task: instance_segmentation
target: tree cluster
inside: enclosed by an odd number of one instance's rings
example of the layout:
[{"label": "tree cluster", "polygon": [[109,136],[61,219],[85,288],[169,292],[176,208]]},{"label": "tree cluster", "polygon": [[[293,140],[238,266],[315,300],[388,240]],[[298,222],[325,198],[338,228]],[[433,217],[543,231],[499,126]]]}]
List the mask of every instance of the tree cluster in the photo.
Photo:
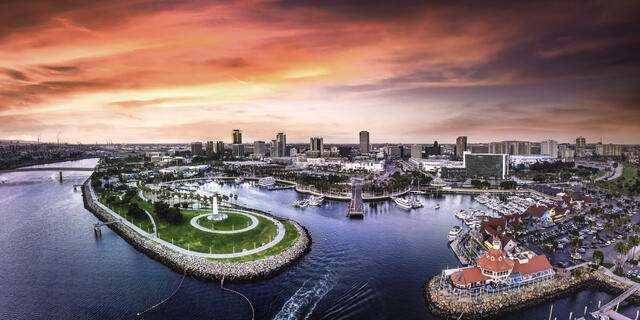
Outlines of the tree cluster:
[{"label": "tree cluster", "polygon": [[171,206],[164,202],[154,202],[154,208],[155,212],[159,219],[165,220],[171,224],[177,225],[182,223],[183,217],[177,205],[175,206]]}]

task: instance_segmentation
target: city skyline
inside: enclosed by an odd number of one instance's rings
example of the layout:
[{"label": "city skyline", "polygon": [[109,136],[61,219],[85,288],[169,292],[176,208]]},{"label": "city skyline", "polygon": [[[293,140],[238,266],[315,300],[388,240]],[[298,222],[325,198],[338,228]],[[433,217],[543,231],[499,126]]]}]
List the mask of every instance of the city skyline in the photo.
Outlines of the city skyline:
[{"label": "city skyline", "polygon": [[89,4],[75,0],[53,5],[45,1],[3,3],[0,33],[0,140],[55,141],[58,134],[63,142],[183,143],[227,139],[232,129],[241,128],[246,141],[263,140],[285,131],[290,141],[302,143],[319,134],[328,143],[358,143],[357,131],[365,129],[373,134],[372,143],[423,143],[434,140],[451,143],[459,136],[469,136],[469,143],[509,140],[541,141],[551,139],[568,143],[583,135],[590,142],[636,143],[640,129],[639,82],[640,46],[634,14],[640,5],[630,1],[584,2],[579,5],[555,2],[449,5],[407,1],[392,7],[385,2],[293,1],[227,2],[191,1],[152,3],[137,0]]}]

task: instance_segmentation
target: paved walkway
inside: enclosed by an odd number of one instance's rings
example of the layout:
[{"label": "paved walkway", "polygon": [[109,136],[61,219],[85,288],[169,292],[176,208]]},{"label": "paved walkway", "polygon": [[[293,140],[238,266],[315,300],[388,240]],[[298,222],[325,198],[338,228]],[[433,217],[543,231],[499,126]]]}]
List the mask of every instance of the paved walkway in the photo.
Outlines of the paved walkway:
[{"label": "paved walkway", "polygon": [[255,215],[262,217],[271,221],[277,226],[278,232],[272,241],[260,247],[253,249],[234,253],[222,254],[210,254],[192,251],[183,248],[161,239],[150,234],[128,221],[112,210],[99,202],[92,186],[89,183],[89,188],[92,200],[100,207],[109,213],[116,219],[122,219],[124,224],[148,239],[161,244],[177,252],[187,255],[205,258],[209,258],[220,259],[242,257],[257,253],[268,249],[278,244],[284,238],[285,232],[284,225],[272,217],[257,213],[251,213]]},{"label": "paved walkway", "polygon": [[[232,212],[236,214],[242,215],[250,218],[252,222],[251,225],[245,228],[236,230],[214,230],[206,228],[198,224],[197,221],[201,218],[207,216],[212,215],[212,213],[208,213],[196,216],[192,218],[190,222],[192,226],[200,230],[207,232],[219,234],[229,234],[240,233],[248,231],[258,226],[259,222],[257,218],[251,214],[240,210],[234,209]],[[275,221],[278,223],[276,225],[280,223],[279,221]]]}]

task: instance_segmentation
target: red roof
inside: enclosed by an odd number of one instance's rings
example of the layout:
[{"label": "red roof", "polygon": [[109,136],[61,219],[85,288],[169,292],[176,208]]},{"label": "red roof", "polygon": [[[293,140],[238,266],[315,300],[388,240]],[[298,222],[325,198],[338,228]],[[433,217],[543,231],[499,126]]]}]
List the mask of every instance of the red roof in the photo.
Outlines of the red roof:
[{"label": "red roof", "polygon": [[480,281],[487,280],[491,279],[491,278],[482,274],[480,268],[476,267],[472,267],[470,268],[466,268],[454,273],[450,276],[451,280],[456,284],[463,286],[465,286],[468,284],[475,283]]},{"label": "red roof", "polygon": [[481,221],[480,230],[488,235],[492,235],[494,236],[503,234],[505,232],[507,219],[504,218],[486,217]]},{"label": "red roof", "polygon": [[542,271],[552,269],[552,267],[549,262],[545,255],[537,255],[528,260],[528,262],[522,264],[517,260],[515,260],[515,265],[512,272],[519,272],[523,276]]},{"label": "red roof", "polygon": [[514,266],[514,261],[506,256],[503,250],[499,249],[490,249],[487,253],[483,254],[478,257],[477,262],[478,266],[486,270],[490,270],[496,272],[511,270]]},{"label": "red roof", "polygon": [[547,211],[551,208],[544,205],[539,206],[536,204],[534,204],[527,208],[527,209],[523,214],[523,216],[529,216],[534,217],[541,218],[544,214]]}]

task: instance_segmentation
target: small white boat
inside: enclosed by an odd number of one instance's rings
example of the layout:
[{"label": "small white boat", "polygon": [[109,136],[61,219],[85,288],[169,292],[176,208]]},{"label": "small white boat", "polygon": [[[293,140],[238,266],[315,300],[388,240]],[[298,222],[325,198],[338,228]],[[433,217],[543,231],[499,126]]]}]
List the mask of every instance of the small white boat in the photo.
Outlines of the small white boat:
[{"label": "small white boat", "polygon": [[459,226],[455,226],[453,227],[452,227],[449,233],[448,238],[449,241],[453,241],[458,235],[461,231],[462,229],[463,228]]},{"label": "small white boat", "polygon": [[234,179],[234,183],[236,184],[240,184],[244,182],[244,178],[242,177],[238,177]]},{"label": "small white boat", "polygon": [[412,203],[411,201],[403,198],[397,197],[392,197],[393,201],[401,208],[408,210],[413,208]]},{"label": "small white boat", "polygon": [[304,200],[297,200],[292,203],[293,206],[296,207],[303,208],[308,206],[309,205],[309,201],[306,199],[302,199]]},{"label": "small white boat", "polygon": [[258,182],[258,185],[262,187],[266,187],[275,185],[276,183],[276,181],[274,177],[267,177],[263,178],[260,178]]},{"label": "small white boat", "polygon": [[438,205],[437,203],[435,206],[435,209],[439,209],[440,207],[439,203]]},{"label": "small white boat", "polygon": [[308,204],[312,206],[319,206],[323,204],[324,200],[324,196],[311,196],[308,200]]}]

